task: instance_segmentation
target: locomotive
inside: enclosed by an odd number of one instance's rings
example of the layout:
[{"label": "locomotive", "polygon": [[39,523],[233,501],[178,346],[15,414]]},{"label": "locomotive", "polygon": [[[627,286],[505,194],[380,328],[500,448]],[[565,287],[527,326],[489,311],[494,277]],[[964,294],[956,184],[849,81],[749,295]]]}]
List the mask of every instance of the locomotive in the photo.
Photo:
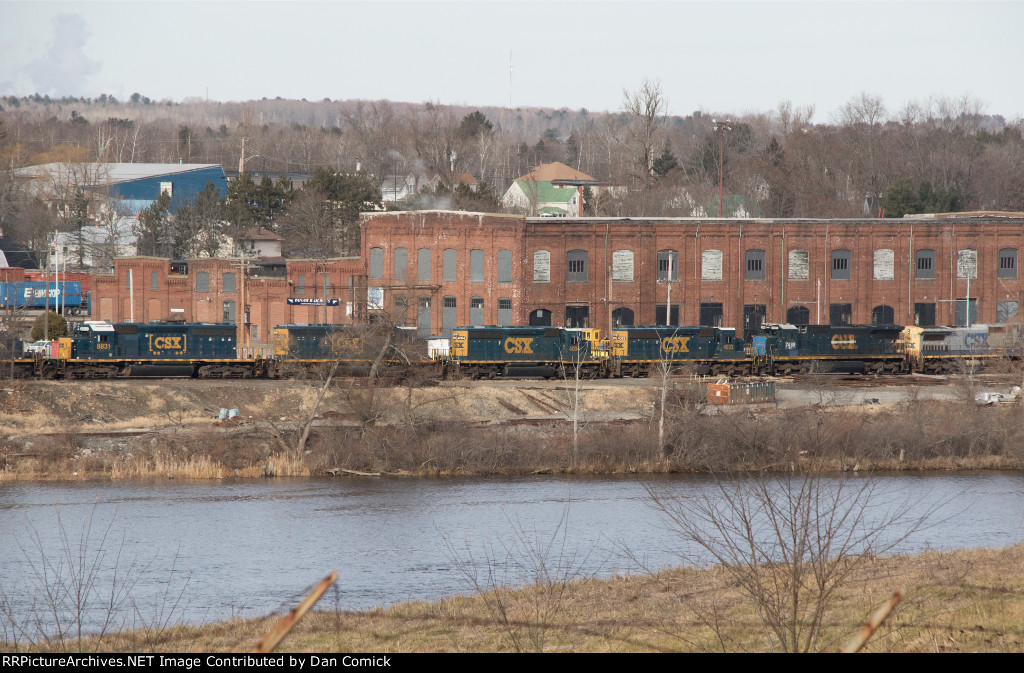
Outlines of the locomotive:
[{"label": "locomotive", "polygon": [[53,378],[107,378],[133,376],[169,376],[239,378],[277,378],[333,363],[354,374],[366,371],[375,363],[387,367],[429,368],[432,373],[446,378],[549,377],[642,377],[665,369],[715,375],[764,375],[820,372],[881,373],[955,373],[1023,355],[1024,328],[1020,325],[976,325],[965,328],[925,328],[896,325],[851,326],[763,324],[744,341],[732,328],[685,326],[632,326],[615,328],[607,341],[597,329],[568,329],[548,327],[461,327],[453,330],[449,349],[440,357],[427,352],[427,342],[414,336],[414,329],[378,326],[288,324],[275,326],[271,354],[240,348],[234,323],[113,323],[89,321],[78,326],[72,336],[58,340],[55,349],[32,353],[14,362],[19,375]]}]

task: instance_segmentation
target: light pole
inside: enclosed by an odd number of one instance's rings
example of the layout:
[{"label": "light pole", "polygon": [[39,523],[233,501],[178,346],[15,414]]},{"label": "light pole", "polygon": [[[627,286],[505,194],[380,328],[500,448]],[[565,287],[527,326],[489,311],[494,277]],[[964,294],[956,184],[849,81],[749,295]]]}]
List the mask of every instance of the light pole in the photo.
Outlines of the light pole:
[{"label": "light pole", "polygon": [[719,211],[719,218],[723,217],[724,181],[724,137],[725,131],[731,131],[731,120],[718,121],[713,119],[714,128],[715,132],[720,134],[720,188]]}]

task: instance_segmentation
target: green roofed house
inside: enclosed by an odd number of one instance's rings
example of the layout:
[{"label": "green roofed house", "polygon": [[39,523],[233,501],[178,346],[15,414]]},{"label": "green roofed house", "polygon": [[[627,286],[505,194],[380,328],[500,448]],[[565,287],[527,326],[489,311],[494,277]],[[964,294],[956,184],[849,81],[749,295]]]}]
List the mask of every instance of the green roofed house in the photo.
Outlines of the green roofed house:
[{"label": "green roofed house", "polygon": [[577,217],[581,215],[581,186],[589,184],[598,185],[598,181],[592,177],[558,162],[537,166],[529,173],[515,180],[502,199],[503,204],[508,208],[524,212],[529,216],[554,217]]}]

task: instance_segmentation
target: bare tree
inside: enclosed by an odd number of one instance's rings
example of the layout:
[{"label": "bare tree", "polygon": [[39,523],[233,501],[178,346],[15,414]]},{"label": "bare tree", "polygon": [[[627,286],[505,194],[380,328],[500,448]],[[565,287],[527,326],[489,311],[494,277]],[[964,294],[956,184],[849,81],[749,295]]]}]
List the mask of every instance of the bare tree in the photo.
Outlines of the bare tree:
[{"label": "bare tree", "polygon": [[837,590],[870,565],[874,556],[892,552],[911,535],[929,525],[938,503],[913,514],[909,501],[883,494],[876,480],[842,474],[824,477],[820,465],[809,465],[804,473],[772,475],[763,472],[734,474],[726,479],[717,479],[708,489],[679,495],[648,485],[654,505],[695,551],[683,555],[690,564],[705,565],[709,560],[722,566],[754,606],[770,648],[788,652],[807,652],[835,648],[840,640],[856,628],[854,623],[837,631],[832,625]]},{"label": "bare tree", "polygon": [[655,157],[656,135],[665,118],[667,104],[662,93],[660,81],[645,79],[638,90],[632,92],[626,89],[623,90],[623,109],[632,118],[629,131],[633,147],[633,159],[645,185],[651,179]]}]

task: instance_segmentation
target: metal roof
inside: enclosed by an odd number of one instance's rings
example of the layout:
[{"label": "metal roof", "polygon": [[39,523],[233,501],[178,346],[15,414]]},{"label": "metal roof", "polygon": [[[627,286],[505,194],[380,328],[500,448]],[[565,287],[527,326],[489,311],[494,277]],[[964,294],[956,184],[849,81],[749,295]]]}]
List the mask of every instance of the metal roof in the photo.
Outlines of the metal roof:
[{"label": "metal roof", "polygon": [[[91,175],[102,176],[99,182],[104,183],[119,183],[142,179],[180,174],[213,168],[220,169],[220,164],[181,164],[159,163],[90,163],[88,169]],[[68,170],[68,164],[58,162],[20,168],[15,171],[16,176],[26,178],[38,178]]]}]

